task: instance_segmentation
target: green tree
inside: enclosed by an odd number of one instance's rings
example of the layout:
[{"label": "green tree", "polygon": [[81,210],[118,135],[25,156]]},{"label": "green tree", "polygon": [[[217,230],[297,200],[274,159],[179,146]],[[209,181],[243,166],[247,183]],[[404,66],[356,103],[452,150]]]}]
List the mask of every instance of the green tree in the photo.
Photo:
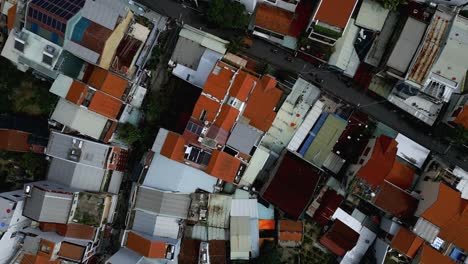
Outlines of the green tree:
[{"label": "green tree", "polygon": [[406,3],[406,0],[380,0],[385,8],[390,10],[392,11],[396,11],[399,6]]},{"label": "green tree", "polygon": [[468,130],[466,129],[461,125],[457,125],[456,127],[452,129],[449,133],[449,137],[448,138],[451,143],[451,144],[458,145],[468,145]]},{"label": "green tree", "polygon": [[265,240],[260,250],[260,254],[258,258],[253,261],[253,263],[258,264],[280,264],[281,262],[281,255],[274,241],[271,241]]},{"label": "green tree", "polygon": [[242,36],[235,36],[237,37],[232,37],[228,40],[230,41],[227,48],[229,52],[233,53],[237,53],[243,50],[244,50],[244,46],[245,44]]},{"label": "green tree", "polygon": [[236,1],[226,0],[212,0],[209,5],[207,13],[207,19],[210,24],[215,27],[221,28],[238,29],[245,29],[249,22],[250,17],[245,10],[245,6],[240,3]]},{"label": "green tree", "polygon": [[129,145],[132,145],[141,139],[141,134],[139,129],[134,125],[130,123],[123,123],[125,124],[120,124],[117,130],[117,134],[119,138]]}]

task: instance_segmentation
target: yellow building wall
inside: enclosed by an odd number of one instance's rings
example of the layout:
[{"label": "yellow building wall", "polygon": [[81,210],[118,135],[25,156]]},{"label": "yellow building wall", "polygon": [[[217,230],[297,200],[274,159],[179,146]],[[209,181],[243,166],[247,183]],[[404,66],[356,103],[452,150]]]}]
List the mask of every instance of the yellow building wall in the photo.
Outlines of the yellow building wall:
[{"label": "yellow building wall", "polygon": [[123,21],[119,24],[117,26],[106,42],[99,62],[99,66],[104,69],[108,70],[110,67],[117,48],[126,33],[134,15],[130,10],[127,15]]}]

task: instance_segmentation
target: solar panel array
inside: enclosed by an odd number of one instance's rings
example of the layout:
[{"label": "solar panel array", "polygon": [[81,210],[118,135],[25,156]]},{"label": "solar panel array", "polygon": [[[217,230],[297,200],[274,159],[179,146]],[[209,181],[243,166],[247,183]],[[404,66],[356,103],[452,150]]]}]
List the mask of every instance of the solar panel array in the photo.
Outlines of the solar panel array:
[{"label": "solar panel array", "polygon": [[59,32],[65,33],[66,27],[66,22],[78,12],[84,6],[85,0],[34,0],[29,4],[28,16]]},{"label": "solar panel array", "polygon": [[34,0],[30,3],[38,7],[48,11],[49,12],[54,15],[67,20],[73,16],[84,6],[85,0]]}]

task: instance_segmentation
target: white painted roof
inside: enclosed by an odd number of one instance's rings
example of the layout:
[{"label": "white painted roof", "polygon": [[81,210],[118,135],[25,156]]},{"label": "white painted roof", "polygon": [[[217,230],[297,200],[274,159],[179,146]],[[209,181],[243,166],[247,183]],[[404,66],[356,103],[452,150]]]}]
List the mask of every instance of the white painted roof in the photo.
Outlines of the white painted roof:
[{"label": "white painted roof", "polygon": [[359,232],[360,235],[356,245],[349,251],[347,252],[343,258],[340,263],[343,264],[359,264],[361,260],[367,251],[368,249],[373,243],[376,237],[376,234],[366,227],[364,225]]},{"label": "white painted roof", "polygon": [[60,97],[64,98],[66,97],[71,86],[73,82],[73,79],[69,77],[62,74],[59,74],[55,80],[54,81],[49,91],[54,94],[58,95]]},{"label": "white painted roof", "polygon": [[182,30],[180,31],[179,36],[189,39],[207,48],[222,54],[226,54],[225,53],[227,49],[227,45],[230,42],[216,36],[200,30],[185,24]]},{"label": "white painted roof", "polygon": [[354,46],[355,40],[360,29],[354,24],[354,19],[351,19],[349,25],[341,38],[338,39],[335,45],[335,52],[331,55],[328,64],[334,66],[345,71],[350,65],[351,60],[353,53],[356,53]]},{"label": "white painted roof", "polygon": [[397,135],[396,140],[398,143],[398,148],[397,155],[401,158],[411,163],[417,167],[421,168],[426,160],[430,152],[430,150],[420,145],[402,134]]},{"label": "white painted roof", "polygon": [[258,219],[258,212],[257,199],[234,199],[232,200],[231,211],[231,217],[234,216],[248,216],[252,218]]},{"label": "white painted roof", "polygon": [[355,24],[360,27],[379,32],[382,30],[383,26],[388,15],[389,11],[388,9],[384,8],[382,4],[376,1],[370,0],[364,0],[361,5]]},{"label": "white painted roof", "polygon": [[245,185],[249,186],[253,184],[258,175],[263,168],[267,161],[270,155],[268,150],[261,146],[259,146],[256,150],[250,161],[250,163],[241,179],[241,185]]},{"label": "white painted roof", "polygon": [[350,215],[340,208],[338,208],[332,216],[333,221],[334,220],[337,219],[344,223],[348,226],[355,231],[359,233],[362,227],[361,222],[360,222],[356,219]]}]

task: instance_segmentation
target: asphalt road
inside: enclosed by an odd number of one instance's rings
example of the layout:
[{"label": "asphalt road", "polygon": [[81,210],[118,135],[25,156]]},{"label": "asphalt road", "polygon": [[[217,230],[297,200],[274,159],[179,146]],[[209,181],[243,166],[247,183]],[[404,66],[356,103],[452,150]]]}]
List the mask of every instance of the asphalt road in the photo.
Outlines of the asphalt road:
[{"label": "asphalt road", "polygon": [[[272,53],[271,50],[278,47],[260,39],[254,39],[252,47],[244,52],[249,55],[265,60],[274,67],[300,73],[303,78],[309,80],[313,80],[309,73],[313,72],[324,81],[322,85],[322,90],[328,93],[336,96],[353,105],[361,105],[360,109],[376,119],[408,137],[418,143],[431,150],[433,154],[438,156],[445,161],[463,168],[464,170],[468,171],[468,162],[462,160],[467,156],[457,148],[453,147],[447,150],[447,145],[427,135],[430,131],[430,127],[417,124],[414,119],[407,114],[400,111],[396,111],[384,103],[385,100],[376,99],[366,94],[361,90],[347,86],[335,73],[325,70],[315,68],[313,65],[299,58],[294,58],[292,62],[288,62],[285,58],[291,56],[291,51],[280,49],[278,53]],[[137,0],[141,3],[149,8],[166,16],[183,21],[183,22],[211,33],[226,38],[232,35],[232,32],[208,28],[204,22],[203,14],[193,9],[187,4],[183,4],[182,1],[170,0]]]}]

